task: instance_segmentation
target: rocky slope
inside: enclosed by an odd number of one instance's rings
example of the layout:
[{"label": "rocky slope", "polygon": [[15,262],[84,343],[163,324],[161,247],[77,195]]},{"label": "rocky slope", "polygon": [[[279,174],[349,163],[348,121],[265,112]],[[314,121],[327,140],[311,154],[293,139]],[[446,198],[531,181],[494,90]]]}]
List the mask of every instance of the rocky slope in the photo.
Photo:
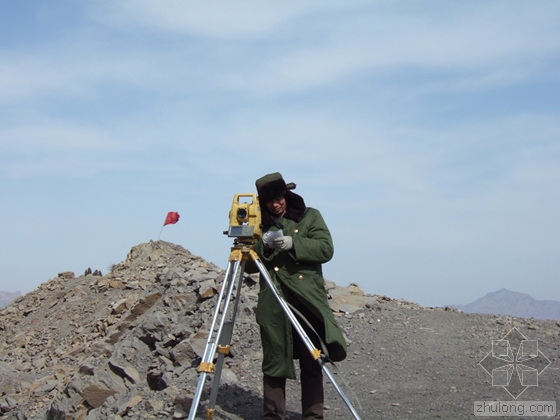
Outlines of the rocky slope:
[{"label": "rocky slope", "polygon": [[[11,419],[109,419],[186,418],[198,378],[197,368],[215,307],[223,270],[177,245],[158,240],[133,247],[125,260],[114,266],[109,274],[74,277],[72,273],[62,273],[0,311],[0,417]],[[492,379],[479,364],[492,349],[492,340],[499,340],[514,327],[528,338],[539,341],[539,347],[549,364],[541,359],[539,385],[524,391],[524,399],[554,401],[560,390],[558,370],[560,323],[499,316],[466,314],[450,308],[424,308],[411,302],[364,294],[356,285],[342,287],[327,282],[331,306],[349,342],[349,358],[337,365],[341,373],[335,375],[363,418],[472,418],[474,401],[512,399],[504,389],[492,386]],[[258,419],[261,412],[261,353],[258,328],[254,318],[258,288],[254,277],[244,277],[231,354],[227,359],[221,381],[216,418],[239,419]],[[351,418],[350,413],[332,386],[326,384],[327,418]],[[290,380],[287,391],[290,418],[298,418],[298,383]],[[205,390],[198,415],[205,417],[203,408],[209,396]]]}]

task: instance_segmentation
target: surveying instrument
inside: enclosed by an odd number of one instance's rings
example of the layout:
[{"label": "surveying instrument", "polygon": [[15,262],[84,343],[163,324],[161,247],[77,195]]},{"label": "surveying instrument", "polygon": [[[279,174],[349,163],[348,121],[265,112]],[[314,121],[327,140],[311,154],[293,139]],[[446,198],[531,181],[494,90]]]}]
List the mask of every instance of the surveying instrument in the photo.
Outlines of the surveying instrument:
[{"label": "surveying instrument", "polygon": [[[312,356],[319,364],[341,397],[352,413],[355,419],[360,420],[359,416],[346,396],[340,388],[325,363],[324,355],[315,347],[288,304],[279,292],[269,275],[266,268],[253,248],[254,244],[262,237],[261,213],[257,194],[235,194],[229,216],[229,229],[223,233],[235,240],[230,255],[228,264],[212,320],[201,362],[198,369],[199,379],[193,399],[188,419],[194,420],[198,407],[206,378],[208,374],[214,373],[206,416],[207,420],[213,419],[221,374],[225,356],[229,354],[234,323],[237,312],[246,261],[251,258],[272,291],[276,299]],[[228,310],[236,281],[237,285],[235,298],[233,302],[233,308]]]}]

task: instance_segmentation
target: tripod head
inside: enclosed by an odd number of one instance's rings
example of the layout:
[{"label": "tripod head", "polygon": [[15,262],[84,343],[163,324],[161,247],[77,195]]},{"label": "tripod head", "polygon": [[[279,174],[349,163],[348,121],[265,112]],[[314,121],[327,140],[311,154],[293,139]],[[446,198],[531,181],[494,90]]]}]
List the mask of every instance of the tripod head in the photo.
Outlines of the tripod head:
[{"label": "tripod head", "polygon": [[262,237],[261,212],[257,194],[244,193],[246,194],[237,194],[234,196],[232,206],[229,213],[229,230],[224,232],[227,236],[235,238],[235,243],[248,243],[253,244]]}]

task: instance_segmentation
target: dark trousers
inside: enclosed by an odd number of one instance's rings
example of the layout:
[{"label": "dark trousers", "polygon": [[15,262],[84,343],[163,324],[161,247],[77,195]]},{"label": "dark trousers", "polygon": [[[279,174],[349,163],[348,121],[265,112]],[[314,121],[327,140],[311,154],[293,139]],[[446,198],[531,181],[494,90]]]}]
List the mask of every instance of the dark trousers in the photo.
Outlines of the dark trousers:
[{"label": "dark trousers", "polygon": [[[323,419],[324,396],[323,391],[323,377],[321,367],[317,361],[313,359],[309,351],[295,330],[292,331],[294,343],[294,357],[300,359],[301,381],[301,393],[302,419]],[[264,375],[263,384],[263,397],[264,419],[284,420],[286,417],[286,399],[285,392],[286,378],[281,378]],[[320,335],[324,338],[324,325],[310,312],[304,308],[296,307],[309,321]],[[305,323],[300,323],[316,347],[320,348],[315,335]]]}]

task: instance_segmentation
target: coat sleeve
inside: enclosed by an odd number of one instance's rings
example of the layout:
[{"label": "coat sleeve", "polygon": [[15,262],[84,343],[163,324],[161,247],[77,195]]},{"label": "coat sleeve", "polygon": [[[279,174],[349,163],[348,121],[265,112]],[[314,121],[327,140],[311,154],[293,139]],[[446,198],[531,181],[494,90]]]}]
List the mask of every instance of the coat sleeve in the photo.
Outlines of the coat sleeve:
[{"label": "coat sleeve", "polygon": [[334,248],[332,238],[329,230],[322,216],[317,209],[309,208],[304,218],[300,224],[301,231],[297,234],[293,235],[293,243],[296,260],[304,263],[319,264],[325,263],[332,259],[334,252]]}]

